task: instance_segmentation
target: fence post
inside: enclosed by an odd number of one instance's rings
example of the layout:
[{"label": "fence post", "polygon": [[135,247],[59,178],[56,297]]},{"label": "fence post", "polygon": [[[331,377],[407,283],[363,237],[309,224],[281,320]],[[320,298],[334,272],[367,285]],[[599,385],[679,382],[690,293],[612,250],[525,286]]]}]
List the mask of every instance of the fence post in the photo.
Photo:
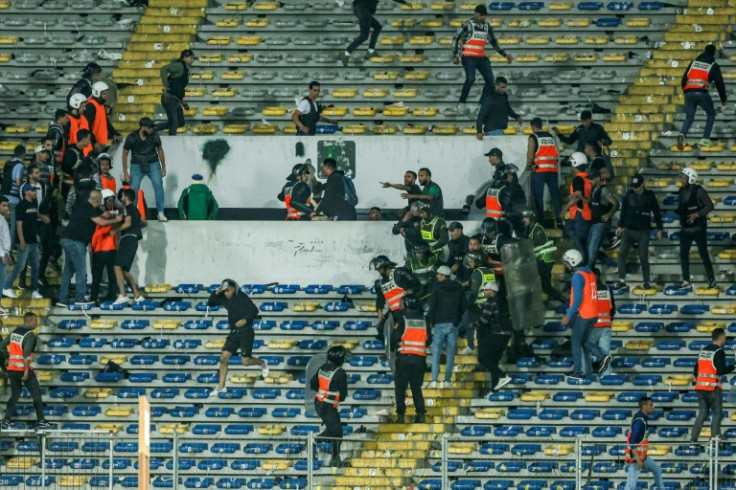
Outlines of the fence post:
[{"label": "fence post", "polygon": [[449,488],[448,475],[448,434],[443,432],[441,443],[441,480],[442,482],[441,487],[443,490]]},{"label": "fence post", "polygon": [[711,452],[713,461],[712,467],[713,467],[714,482],[713,483],[712,489],[718,489],[719,481],[719,452],[720,440],[718,436],[712,439],[713,446],[714,446]]},{"label": "fence post", "polygon": [[178,443],[178,433],[176,429],[173,432],[173,441],[174,445],[173,462],[173,488],[178,488],[178,475],[179,471],[178,458],[179,454]]},{"label": "fence post", "polygon": [[109,465],[108,476],[108,481],[109,485],[108,486],[109,490],[112,490],[114,486],[114,482],[113,480],[114,476],[113,465],[114,460],[113,457],[113,449],[114,433],[110,431],[109,435],[108,446],[108,453],[109,451],[108,458]]},{"label": "fence post", "polygon": [[575,471],[576,489],[578,490],[582,489],[582,442],[580,436],[577,436],[575,440],[575,445],[574,449],[575,457]]},{"label": "fence post", "polygon": [[307,488],[311,489],[314,488],[313,476],[314,454],[314,435],[313,431],[308,433],[307,444]]},{"label": "fence post", "polygon": [[47,438],[45,431],[41,435],[40,440],[41,446],[40,450],[41,458],[41,485],[45,487],[46,485],[46,453],[45,449],[46,443],[46,436]]}]

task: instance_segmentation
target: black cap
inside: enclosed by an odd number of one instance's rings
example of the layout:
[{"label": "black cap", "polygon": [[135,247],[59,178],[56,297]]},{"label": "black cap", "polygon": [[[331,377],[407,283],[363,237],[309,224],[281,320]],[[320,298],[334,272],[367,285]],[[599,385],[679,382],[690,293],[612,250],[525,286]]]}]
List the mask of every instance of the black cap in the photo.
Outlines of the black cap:
[{"label": "black cap", "polygon": [[152,128],[154,127],[154,124],[151,118],[147,117],[142,117],[139,121],[139,127],[143,127]]},{"label": "black cap", "polygon": [[592,115],[591,111],[587,110],[583,110],[580,114],[580,120],[591,119],[592,119]]},{"label": "black cap", "polygon": [[488,11],[487,10],[486,6],[482,4],[475,6],[474,12],[484,16],[487,16]]},{"label": "black cap", "polygon": [[194,57],[194,53],[193,50],[189,49],[186,49],[181,52],[180,59],[187,57]]},{"label": "black cap", "polygon": [[498,156],[496,157],[502,158],[503,154],[501,150],[497,148],[493,148],[488,152],[483,155],[490,157],[491,156]]},{"label": "black cap", "polygon": [[541,118],[537,117],[536,117],[531,120],[530,125],[533,127],[537,127],[542,128],[543,126],[543,122]]},{"label": "black cap", "polygon": [[630,184],[632,188],[638,188],[644,184],[644,177],[640,174],[635,174],[632,178]]},{"label": "black cap", "polygon": [[457,221],[453,221],[448,227],[448,229],[449,231],[453,231],[457,229],[463,230],[463,225],[459,222]]}]

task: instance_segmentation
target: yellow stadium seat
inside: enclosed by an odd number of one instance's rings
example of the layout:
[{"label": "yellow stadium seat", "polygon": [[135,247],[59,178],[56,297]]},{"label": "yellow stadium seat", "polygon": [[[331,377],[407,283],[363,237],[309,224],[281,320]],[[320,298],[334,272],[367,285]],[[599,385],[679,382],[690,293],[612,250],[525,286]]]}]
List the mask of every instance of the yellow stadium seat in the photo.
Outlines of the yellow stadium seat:
[{"label": "yellow stadium seat", "polygon": [[19,37],[17,36],[9,36],[5,35],[7,36],[0,36],[0,45],[14,45],[18,43],[19,41]]},{"label": "yellow stadium seat", "polygon": [[278,9],[280,5],[280,2],[274,1],[257,1],[253,6],[254,10],[261,11],[274,11]]},{"label": "yellow stadium seat", "polygon": [[160,293],[162,294],[167,292],[172,289],[172,285],[165,283],[153,283],[151,284],[147,284],[144,288],[144,292],[149,293]]},{"label": "yellow stadium seat", "polygon": [[586,45],[587,44],[598,45],[604,45],[610,42],[610,36],[600,35],[595,35],[597,36],[592,36],[586,37],[584,41]]},{"label": "yellow stadium seat", "polygon": [[185,96],[188,98],[192,98],[201,97],[205,95],[207,90],[203,87],[188,87],[185,92]]},{"label": "yellow stadium seat", "polygon": [[444,26],[444,22],[442,19],[436,18],[434,19],[429,19],[423,20],[420,24],[421,27],[428,28],[441,28]]},{"label": "yellow stadium seat", "polygon": [[384,72],[378,72],[373,75],[373,78],[376,80],[386,81],[389,80],[394,80],[398,79],[399,73],[396,71],[386,71]]},{"label": "yellow stadium seat", "polygon": [[249,28],[264,28],[268,27],[270,23],[268,19],[266,18],[254,18],[247,21],[246,20],[245,26]]},{"label": "yellow stadium seat", "polygon": [[367,89],[363,91],[362,96],[368,98],[383,98],[388,96],[390,92],[386,89],[380,88],[370,88],[372,89]]},{"label": "yellow stadium seat", "polygon": [[222,46],[229,45],[232,41],[232,37],[230,36],[213,36],[209,38],[208,38],[206,42],[209,45],[213,45]]},{"label": "yellow stadium seat", "polygon": [[566,20],[566,25],[569,27],[588,27],[590,26],[592,22],[590,18],[574,18]]},{"label": "yellow stadium seat", "polygon": [[551,444],[553,445],[546,446],[544,450],[545,455],[554,456],[566,456],[570,454],[574,451],[574,446],[571,444]]},{"label": "yellow stadium seat", "polygon": [[498,419],[504,415],[503,409],[499,408],[484,408],[479,410],[475,413],[475,417],[479,419]]},{"label": "yellow stadium seat", "polygon": [[453,10],[455,6],[454,2],[450,1],[440,1],[436,2],[431,3],[431,10],[445,11],[449,11]]},{"label": "yellow stadium seat", "polygon": [[[394,134],[398,131],[398,127],[393,125],[387,125],[382,124],[374,126],[372,132],[375,134]],[[375,308],[375,305],[372,306]]]},{"label": "yellow stadium seat", "polygon": [[1,0],[0,3],[0,9],[6,9],[10,8],[10,1],[8,0]]},{"label": "yellow stadium seat", "polygon": [[11,61],[12,57],[13,56],[9,53],[0,53],[0,63],[3,63]]},{"label": "yellow stadium seat", "polygon": [[565,52],[560,53],[552,53],[545,56],[545,61],[552,63],[567,63],[570,59],[570,55]]},{"label": "yellow stadium seat", "polygon": [[427,129],[425,126],[417,125],[410,125],[403,128],[402,131],[403,134],[412,135],[422,135],[426,133]]},{"label": "yellow stadium seat", "polygon": [[736,216],[733,214],[716,214],[710,218],[710,222],[713,223],[732,223],[736,220]]},{"label": "yellow stadium seat", "polygon": [[463,24],[467,19],[457,18],[450,20],[450,27],[457,28],[461,27]]},{"label": "yellow stadium seat", "polygon": [[434,37],[432,36],[414,36],[409,39],[409,44],[414,45],[422,45],[420,46],[428,45],[432,44],[434,41]]},{"label": "yellow stadium seat", "polygon": [[507,135],[514,135],[518,133],[518,128],[514,126],[509,126],[505,129],[504,130],[504,134]]},{"label": "yellow stadium seat", "polygon": [[292,463],[288,460],[265,460],[260,462],[260,467],[265,471],[270,471],[268,472],[277,471],[285,471],[289,469]]},{"label": "yellow stadium seat", "polygon": [[413,98],[417,96],[417,89],[413,88],[401,88],[403,89],[398,89],[394,90],[393,95],[394,97],[401,98]]},{"label": "yellow stadium seat", "polygon": [[254,134],[273,134],[279,130],[279,126],[270,124],[257,124],[253,126],[252,130]]},{"label": "yellow stadium seat", "polygon": [[574,5],[570,2],[553,2],[549,4],[549,9],[552,10],[564,11],[571,10],[573,6]]},{"label": "yellow stadium seat", "polygon": [[227,61],[230,63],[248,63],[252,61],[253,55],[249,53],[239,53],[233,54],[228,56]]},{"label": "yellow stadium seat", "polygon": [[224,106],[211,106],[203,109],[201,113],[205,116],[214,116],[221,117],[227,114],[229,111],[228,107]]},{"label": "yellow stadium seat", "polygon": [[272,424],[268,424],[259,427],[257,432],[261,435],[271,435],[269,436],[280,435],[286,431],[286,427],[282,425]]},{"label": "yellow stadium seat", "polygon": [[344,116],[348,113],[348,108],[344,107],[331,107],[323,110],[322,114],[326,116],[335,117],[333,116],[341,117],[339,116]]},{"label": "yellow stadium seat", "polygon": [[14,148],[19,144],[20,144],[20,141],[0,141],[0,150],[5,151],[13,151]]},{"label": "yellow stadium seat", "polygon": [[[357,311],[366,312],[376,312],[377,310],[375,303],[368,303],[364,304],[357,304],[355,307]],[[396,128],[395,126],[387,126],[385,127],[390,127],[394,128],[394,132],[395,132]],[[375,128],[374,129],[374,133],[377,134],[382,134],[380,133],[376,133]],[[381,126],[385,125],[377,125],[376,128]],[[381,133],[384,134],[390,134],[388,133]]]},{"label": "yellow stadium seat", "polygon": [[160,320],[154,321],[153,328],[157,330],[174,330],[178,328],[180,324],[179,320],[167,319]]},{"label": "yellow stadium seat", "polygon": [[404,36],[389,36],[381,39],[380,44],[383,45],[391,45],[400,46],[404,44],[407,40],[408,39]]},{"label": "yellow stadium seat", "polygon": [[626,36],[618,36],[614,37],[613,42],[616,44],[622,44],[626,45],[639,43],[638,42],[638,37],[634,35],[628,35]]},{"label": "yellow stadium seat", "polygon": [[221,76],[221,79],[226,80],[240,80],[244,79],[245,75],[245,73],[241,71],[237,70],[229,70],[224,72],[223,72]]},{"label": "yellow stadium seat", "polygon": [[41,371],[35,370],[34,372],[39,380],[43,382],[48,382],[52,381],[55,377],[55,373],[50,371]]},{"label": "yellow stadium seat", "polygon": [[542,18],[537,22],[538,26],[543,27],[547,27],[551,28],[560,27],[562,24],[562,20],[558,18]]},{"label": "yellow stadium seat", "polygon": [[317,302],[307,302],[309,301],[301,302],[302,301],[294,303],[291,307],[291,309],[296,312],[313,312],[317,310],[321,305]]},{"label": "yellow stadium seat", "polygon": [[407,115],[408,112],[408,108],[404,106],[394,105],[389,105],[383,109],[382,113],[384,116],[399,117]]},{"label": "yellow stadium seat", "polygon": [[240,20],[236,18],[224,18],[226,19],[221,19],[216,21],[215,25],[220,28],[234,28],[240,25]]},{"label": "yellow stadium seat", "polygon": [[625,346],[624,346],[626,350],[641,350],[646,351],[650,349],[652,344],[652,341],[644,341],[639,340],[635,341],[630,341],[626,342]]},{"label": "yellow stadium seat", "polygon": [[201,63],[209,64],[214,63],[219,63],[223,61],[223,56],[219,53],[207,53],[199,56],[197,60]]},{"label": "yellow stadium seat", "polygon": [[549,398],[549,392],[541,391],[530,391],[522,394],[521,399],[523,402],[543,402]]},{"label": "yellow stadium seat", "polygon": [[212,93],[212,95],[216,97],[223,97],[228,98],[232,97],[238,93],[238,90],[235,88],[226,88],[222,87],[215,89]]},{"label": "yellow stadium seat", "polygon": [[478,5],[482,5],[485,3],[482,1],[468,1],[470,2],[465,2],[460,5],[460,10],[463,11],[473,11]]},{"label": "yellow stadium seat", "polygon": [[681,150],[676,146],[678,145],[673,145],[670,147],[670,151],[677,152],[691,152],[695,149],[694,148],[691,144],[685,143]]},{"label": "yellow stadium seat", "polygon": [[709,179],[705,184],[706,187],[711,188],[726,188],[730,187],[733,183],[733,179],[726,177],[719,177],[717,178]]},{"label": "yellow stadium seat", "polygon": [[626,332],[633,328],[633,322],[629,321],[615,320],[612,323],[612,332]]},{"label": "yellow stadium seat", "polygon": [[85,487],[89,481],[89,477],[78,475],[64,475],[59,477],[59,487],[74,487],[78,488]]},{"label": "yellow stadium seat", "polygon": [[90,329],[101,329],[106,330],[115,328],[117,325],[117,321],[113,319],[105,319],[100,318],[90,321]]},{"label": "yellow stadium seat", "polygon": [[657,294],[658,290],[658,289],[654,287],[646,288],[642,287],[644,286],[635,286],[637,287],[633,288],[632,293],[639,296],[647,296]]},{"label": "yellow stadium seat", "polygon": [[30,132],[30,126],[26,124],[17,124],[19,125],[15,125],[7,126],[5,129],[6,132],[12,134],[24,134]]},{"label": "yellow stadium seat", "polygon": [[122,431],[123,427],[121,425],[112,423],[102,423],[95,425],[94,430],[99,431],[103,431],[108,432],[113,434],[117,434],[118,432]]},{"label": "yellow stadium seat", "polygon": [[189,424],[182,424],[168,423],[160,426],[159,433],[164,434],[173,434],[173,432],[177,432],[180,435],[185,434],[189,429]]},{"label": "yellow stadium seat", "polygon": [[104,399],[109,397],[112,392],[112,388],[86,388],[84,395],[85,398],[94,399]]},{"label": "yellow stadium seat", "polygon": [[223,132],[226,134],[244,134],[247,130],[248,126],[241,124],[230,124],[223,126]]},{"label": "yellow stadium seat", "polygon": [[559,36],[555,38],[555,43],[561,45],[571,45],[578,44],[579,42],[579,37],[574,35],[567,35],[563,36]]},{"label": "yellow stadium seat", "polygon": [[342,132],[345,134],[351,134],[355,135],[360,134],[364,134],[367,130],[367,126],[360,124],[353,124],[347,125],[342,127]]},{"label": "yellow stadium seat", "polygon": [[472,126],[467,126],[463,128],[462,133],[466,135],[473,135],[477,134],[477,131],[475,125],[470,125]]},{"label": "yellow stadium seat", "polygon": [[394,62],[396,58],[396,55],[392,54],[386,54],[382,55],[373,56],[370,58],[370,62],[378,64],[385,63],[389,64]]},{"label": "yellow stadium seat", "polygon": [[548,36],[532,36],[525,39],[526,44],[533,45],[545,45],[550,43],[551,38]]},{"label": "yellow stadium seat", "polygon": [[454,454],[469,455],[476,450],[477,444],[470,442],[458,442],[456,443],[451,443],[447,450],[449,454]]},{"label": "yellow stadium seat", "polygon": [[214,78],[214,72],[212,71],[201,71],[191,74],[190,78],[193,80],[213,80]]},{"label": "yellow stadium seat", "polygon": [[129,417],[133,412],[133,407],[129,406],[115,406],[108,408],[105,412],[106,417]]},{"label": "yellow stadium seat", "polygon": [[627,60],[628,60],[628,54],[626,53],[607,53],[603,54],[602,59],[605,62],[623,62]]},{"label": "yellow stadium seat", "polygon": [[418,81],[426,81],[429,77],[429,72],[425,71],[409,71],[404,74],[404,78],[407,80]]},{"label": "yellow stadium seat", "polygon": [[711,310],[712,314],[725,315],[736,315],[736,305],[715,305]]},{"label": "yellow stadium seat", "polygon": [[241,45],[252,46],[260,44],[262,40],[262,36],[241,36],[236,40],[236,44]]},{"label": "yellow stadium seat", "polygon": [[405,63],[409,63],[416,64],[421,63],[424,61],[424,57],[425,58],[423,54],[416,54],[409,53],[405,54],[401,54],[400,62]]},{"label": "yellow stadium seat", "polygon": [[417,1],[411,1],[407,3],[409,4],[402,4],[400,8],[403,10],[423,10],[426,6],[425,2]]},{"label": "yellow stadium seat", "polygon": [[646,17],[635,17],[626,19],[625,23],[627,27],[649,27],[650,23],[650,19]]},{"label": "yellow stadium seat", "polygon": [[588,402],[609,402],[613,396],[613,392],[587,392],[584,399]]},{"label": "yellow stadium seat", "polygon": [[535,54],[524,54],[517,57],[516,57],[515,61],[522,63],[534,63],[539,61],[539,56]]},{"label": "yellow stadium seat", "polygon": [[234,2],[229,2],[225,4],[225,8],[226,10],[237,11],[241,11],[245,10],[249,7],[250,3],[246,1],[236,1]]},{"label": "yellow stadium seat", "polygon": [[288,111],[288,108],[284,107],[270,106],[272,107],[267,107],[262,110],[262,114],[266,116],[281,116],[285,115]]},{"label": "yellow stadium seat", "polygon": [[578,53],[574,55],[573,59],[575,62],[579,62],[592,63],[596,61],[598,56],[594,53]]},{"label": "yellow stadium seat", "polygon": [[709,147],[700,145],[699,150],[702,152],[721,152],[725,150],[725,143],[721,142],[714,142],[712,146]]},{"label": "yellow stadium seat", "polygon": [[336,98],[354,98],[357,94],[357,89],[353,88],[340,88],[336,89],[332,92],[332,96]]},{"label": "yellow stadium seat", "polygon": [[206,135],[210,135],[214,134],[219,130],[218,126],[211,124],[196,124],[192,129],[193,133],[197,134]]},{"label": "yellow stadium seat", "polygon": [[703,160],[704,161],[695,161],[690,163],[689,166],[695,170],[702,172],[710,171],[712,166],[712,162]]},{"label": "yellow stadium seat", "polygon": [[497,42],[501,45],[518,45],[522,42],[520,37],[500,37]]},{"label": "yellow stadium seat", "polygon": [[416,25],[416,21],[417,20],[408,18],[406,19],[395,19],[391,21],[391,26],[397,28],[411,28],[415,26]]},{"label": "yellow stadium seat", "polygon": [[432,117],[436,116],[439,110],[437,107],[423,107],[421,108],[417,108],[412,111],[413,116],[424,117]]},{"label": "yellow stadium seat", "polygon": [[[716,168],[720,171],[725,171],[729,172],[736,171],[736,162],[732,161],[728,161],[724,162],[721,162],[716,165]],[[736,152],[736,145],[735,145],[730,148],[731,152]]]}]

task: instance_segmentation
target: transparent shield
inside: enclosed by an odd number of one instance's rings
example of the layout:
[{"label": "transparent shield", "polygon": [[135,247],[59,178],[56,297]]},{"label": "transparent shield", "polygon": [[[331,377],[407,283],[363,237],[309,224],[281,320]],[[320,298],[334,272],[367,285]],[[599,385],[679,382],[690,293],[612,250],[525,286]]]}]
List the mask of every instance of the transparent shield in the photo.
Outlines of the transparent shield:
[{"label": "transparent shield", "polygon": [[530,333],[532,328],[544,324],[545,320],[545,309],[541,297],[542,292],[541,283],[532,244],[530,240],[519,240],[504,245],[501,250],[501,259],[503,264],[506,283],[508,304],[512,323],[514,329]]}]

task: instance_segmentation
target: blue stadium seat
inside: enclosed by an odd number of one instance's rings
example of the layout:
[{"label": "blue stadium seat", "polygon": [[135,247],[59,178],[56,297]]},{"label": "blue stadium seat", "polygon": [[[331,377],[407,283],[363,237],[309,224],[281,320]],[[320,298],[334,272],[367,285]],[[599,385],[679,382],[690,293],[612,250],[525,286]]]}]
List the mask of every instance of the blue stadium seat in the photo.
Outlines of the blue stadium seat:
[{"label": "blue stadium seat", "polygon": [[550,359],[548,363],[549,367],[554,368],[559,368],[568,369],[572,368],[573,364],[573,358],[558,358],[556,359]]},{"label": "blue stadium seat", "polygon": [[568,409],[558,409],[546,408],[540,412],[539,417],[542,420],[561,420],[568,416]]},{"label": "blue stadium seat", "polygon": [[83,328],[87,325],[87,321],[84,319],[66,319],[59,322],[58,328],[64,330],[75,330]]},{"label": "blue stadium seat", "polygon": [[541,10],[544,6],[544,2],[538,1],[525,1],[527,2],[522,2],[518,5],[517,9],[524,11],[537,11]]},{"label": "blue stadium seat", "polygon": [[166,373],[162,378],[163,383],[175,383],[179,384],[184,383],[191,379],[191,373]]},{"label": "blue stadium seat", "polygon": [[184,482],[185,488],[207,488],[211,487],[214,483],[214,477],[187,477]]},{"label": "blue stadium seat", "polygon": [[620,386],[629,381],[629,376],[625,374],[610,374],[612,375],[607,375],[600,377],[599,381],[601,385],[606,386]]},{"label": "blue stadium seat", "polygon": [[635,376],[632,382],[635,386],[652,386],[658,384],[662,382],[662,375],[648,375],[640,374]]},{"label": "blue stadium seat", "polygon": [[68,382],[79,383],[87,381],[90,377],[89,372],[68,371],[64,373],[60,376],[61,381]]},{"label": "blue stadium seat", "polygon": [[87,338],[80,339],[79,343],[80,347],[91,349],[96,348],[101,348],[109,342],[106,338],[97,338],[89,337]]},{"label": "blue stadium seat", "polygon": [[557,429],[552,426],[533,426],[526,430],[526,435],[530,437],[550,437],[557,433]]},{"label": "blue stadium seat", "polygon": [[519,392],[515,391],[498,391],[492,393],[488,396],[488,400],[495,402],[506,402],[511,401],[520,396]]},{"label": "blue stadium seat", "polygon": [[656,322],[647,321],[643,322],[640,322],[636,325],[635,330],[641,333],[655,333],[660,331],[664,326],[664,322]]},{"label": "blue stadium seat", "polygon": [[283,320],[279,326],[280,330],[293,331],[303,330],[309,323],[305,320]]},{"label": "blue stadium seat", "polygon": [[622,428],[617,426],[599,426],[592,431],[592,435],[597,438],[604,438],[619,437],[622,433]]},{"label": "blue stadium seat", "polygon": [[[173,417],[180,418],[191,418],[198,414],[200,410],[198,407],[190,406],[177,406],[167,412]],[[166,408],[165,406],[161,408]]]},{"label": "blue stadium seat", "polygon": [[[205,330],[210,328],[213,324],[211,320],[203,320],[200,319],[196,320],[187,320],[183,325],[184,329],[189,330]],[[197,339],[176,339],[174,346],[177,342],[184,341],[183,348],[192,348],[197,347],[201,344],[201,340]],[[196,345],[192,347],[188,347],[187,342],[192,340],[196,341]]]},{"label": "blue stadium seat", "polygon": [[[67,337],[56,337],[48,341],[48,346],[54,348],[71,348],[74,343],[74,339]],[[63,321],[68,321],[67,319]]]},{"label": "blue stadium seat", "polygon": [[585,1],[583,2],[579,2],[577,6],[578,10],[591,11],[600,10],[603,6],[603,2]]},{"label": "blue stadium seat", "polygon": [[669,333],[686,333],[692,331],[696,327],[695,322],[672,322],[667,325],[665,330]]},{"label": "blue stadium seat", "polygon": [[308,350],[319,350],[324,349],[327,345],[327,341],[323,339],[306,339],[300,340],[297,344],[298,348]]},{"label": "blue stadium seat", "polygon": [[183,294],[196,294],[204,290],[204,285],[202,284],[182,283],[184,284],[179,284],[176,288],[176,292]]},{"label": "blue stadium seat", "polygon": [[276,418],[294,418],[298,417],[301,413],[301,409],[294,407],[277,407],[272,410],[271,415]]},{"label": "blue stadium seat", "polygon": [[662,357],[654,357],[652,358],[648,358],[643,360],[641,364],[643,368],[644,367],[650,369],[663,369],[671,364],[671,359]]},{"label": "blue stadium seat", "polygon": [[294,400],[304,400],[305,398],[305,394],[304,389],[292,389],[288,391],[287,390],[286,397],[287,399]]},{"label": "blue stadium seat", "polygon": [[640,360],[641,359],[629,357],[617,357],[611,362],[613,369],[630,369],[639,364]]},{"label": "blue stadium seat", "polygon": [[139,339],[133,338],[115,338],[110,344],[111,347],[117,349],[131,349],[135,347]]},{"label": "blue stadium seat", "polygon": [[690,290],[678,287],[673,285],[665,286],[663,291],[665,295],[674,296],[685,296],[689,294]]},{"label": "blue stadium seat", "polygon": [[131,309],[135,311],[153,311],[159,307],[159,303],[157,301],[147,300],[143,300],[145,301],[135,302],[131,305]]},{"label": "blue stadium seat", "polygon": [[[365,286],[361,285],[342,285],[337,288],[337,294],[342,294],[355,295],[360,294],[366,290]],[[371,290],[372,294],[375,294],[375,290]]]},{"label": "blue stadium seat", "polygon": [[566,426],[560,430],[559,434],[563,437],[567,437],[574,438],[580,436],[589,434],[590,430],[588,426],[582,427],[584,426]]},{"label": "blue stadium seat", "polygon": [[561,322],[557,321],[551,321],[544,324],[543,331],[548,332],[564,332],[568,327],[561,324]]},{"label": "blue stadium seat", "polygon": [[657,432],[658,436],[664,438],[678,438],[686,436],[688,433],[688,429],[684,427],[666,427],[660,428]]},{"label": "blue stadium seat", "polygon": [[521,456],[534,455],[541,452],[542,450],[541,444],[531,443],[524,443],[522,444],[518,444],[512,447],[510,453],[516,456]]},{"label": "blue stadium seat", "polygon": [[319,320],[321,321],[316,321],[312,323],[311,328],[315,330],[327,331],[334,330],[339,326],[339,322],[334,320],[325,321]]},{"label": "blue stadium seat", "polygon": [[[463,478],[465,479],[460,479],[453,481],[450,485],[451,490],[473,490],[481,486],[481,481],[478,479],[471,479]],[[507,1],[503,3],[508,3]]]},{"label": "blue stadium seat", "polygon": [[191,360],[191,356],[187,355],[177,355],[172,354],[164,356],[161,360],[162,364],[167,365],[180,366],[188,364]]},{"label": "blue stadium seat", "polygon": [[72,365],[87,366],[91,365],[97,362],[97,355],[91,354],[86,355],[80,354],[73,354],[68,358],[68,363]]},{"label": "blue stadium seat", "polygon": [[510,426],[504,425],[498,427],[494,429],[494,435],[497,437],[515,437],[522,433],[523,433],[523,427],[519,426]]},{"label": "blue stadium seat", "polygon": [[670,421],[689,421],[695,417],[695,410],[674,409],[676,410],[672,410],[666,414],[666,419]]},{"label": "blue stadium seat", "polygon": [[215,443],[211,448],[211,452],[217,454],[233,454],[237,451],[240,451],[241,447],[239,443],[227,442],[221,442],[219,443]]},{"label": "blue stadium seat", "polygon": [[[260,305],[259,309],[264,312],[280,312],[288,307],[288,303],[281,301],[266,301]],[[254,322],[254,329],[256,329],[256,326]]]},{"label": "blue stadium seat", "polygon": [[94,417],[98,415],[101,411],[101,407],[96,405],[92,406],[77,406],[73,408],[72,414],[76,417]]},{"label": "blue stadium seat", "polygon": [[246,482],[246,479],[241,477],[220,477],[217,482],[217,488],[226,489],[238,489],[243,488]]},{"label": "blue stadium seat", "polygon": [[442,479],[426,479],[419,482],[417,486],[418,490],[441,490],[442,483]]},{"label": "blue stadium seat", "polygon": [[351,320],[347,321],[343,324],[343,329],[350,331],[365,331],[372,327],[372,323],[369,321],[360,320],[362,321],[355,321]]},{"label": "blue stadium seat", "polygon": [[243,450],[245,454],[257,455],[258,454],[265,454],[273,450],[273,445],[269,443],[249,443],[244,446]]},{"label": "blue stadium seat", "polygon": [[[207,355],[199,355],[194,358],[194,364],[200,366],[214,366],[219,364],[220,355],[211,354]],[[230,360],[234,359],[240,362],[237,356],[233,356]]]},{"label": "blue stadium seat", "polygon": [[305,289],[306,294],[327,294],[334,289],[332,285],[324,285],[310,284]]},{"label": "blue stadium seat", "polygon": [[143,388],[122,388],[118,390],[116,396],[124,399],[136,399],[146,394],[146,390]]},{"label": "blue stadium seat", "polygon": [[501,443],[484,443],[478,450],[480,454],[489,455],[498,455],[503,454],[509,451],[509,444]]},{"label": "blue stadium seat", "polygon": [[242,407],[238,412],[238,416],[242,418],[259,418],[264,416],[267,412],[266,407]]},{"label": "blue stadium seat", "polygon": [[518,473],[526,468],[526,463],[523,461],[506,461],[496,464],[496,471],[500,473]]},{"label": "blue stadium seat", "polygon": [[553,396],[553,401],[558,402],[574,402],[578,400],[583,397],[583,393],[578,391],[572,392],[566,392],[562,391],[560,392],[556,392]]},{"label": "blue stadium seat", "polygon": [[627,303],[621,305],[618,309],[618,313],[623,314],[639,315],[640,314],[647,309],[646,304],[637,304]]},{"label": "blue stadium seat", "polygon": [[212,418],[228,418],[234,413],[235,409],[232,407],[209,407],[205,412],[205,416]]},{"label": "blue stadium seat", "polygon": [[[222,424],[197,424],[192,427],[192,433],[198,435],[213,435],[219,433],[222,429]],[[214,453],[214,446],[213,451]]]},{"label": "blue stadium seat", "polygon": [[340,302],[327,302],[323,307],[325,311],[330,312],[345,312],[349,310],[353,305],[352,303],[339,301]]},{"label": "blue stadium seat", "polygon": [[494,479],[495,480],[490,480],[485,483],[483,487],[484,490],[507,490],[513,487],[514,484],[512,480]]},{"label": "blue stadium seat", "polygon": [[66,388],[55,388],[50,391],[51,398],[68,399],[73,398],[79,394],[79,388],[71,387]]},{"label": "blue stadium seat", "polygon": [[225,434],[230,435],[245,435],[249,434],[254,430],[254,426],[251,424],[231,424],[225,427]]},{"label": "blue stadium seat", "polygon": [[602,413],[602,419],[610,421],[613,420],[625,420],[629,419],[632,415],[632,411],[629,409],[609,409]]},{"label": "blue stadium seat", "polygon": [[130,364],[142,366],[151,365],[159,361],[159,356],[154,354],[149,354],[141,355],[143,354],[138,354],[133,356],[129,360]]},{"label": "blue stadium seat", "polygon": [[524,420],[528,420],[537,415],[537,410],[529,408],[513,408],[508,410],[507,414],[507,418],[512,419]]},{"label": "blue stadium seat", "polygon": [[144,338],[141,342],[141,346],[146,349],[165,349],[170,343],[169,339],[162,338]]},{"label": "blue stadium seat", "polygon": [[141,373],[131,373],[127,380],[131,383],[135,383],[146,384],[150,383],[157,379],[157,373],[147,372]]},{"label": "blue stadium seat", "polygon": [[487,435],[491,431],[491,427],[485,426],[468,426],[463,428],[460,432],[462,436],[467,437],[483,437]]},{"label": "blue stadium seat", "polygon": [[35,359],[35,364],[40,365],[58,365],[66,361],[66,356],[61,354],[41,354]]}]

